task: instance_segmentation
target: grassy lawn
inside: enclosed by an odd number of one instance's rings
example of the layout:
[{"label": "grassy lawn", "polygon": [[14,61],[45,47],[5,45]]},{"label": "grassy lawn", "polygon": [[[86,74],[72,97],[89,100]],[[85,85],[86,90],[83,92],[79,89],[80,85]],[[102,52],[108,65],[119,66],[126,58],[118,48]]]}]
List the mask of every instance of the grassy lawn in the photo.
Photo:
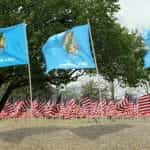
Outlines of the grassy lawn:
[{"label": "grassy lawn", "polygon": [[55,120],[35,119],[30,120],[0,120],[0,150],[150,150],[150,120],[98,120],[98,124],[93,120]]}]

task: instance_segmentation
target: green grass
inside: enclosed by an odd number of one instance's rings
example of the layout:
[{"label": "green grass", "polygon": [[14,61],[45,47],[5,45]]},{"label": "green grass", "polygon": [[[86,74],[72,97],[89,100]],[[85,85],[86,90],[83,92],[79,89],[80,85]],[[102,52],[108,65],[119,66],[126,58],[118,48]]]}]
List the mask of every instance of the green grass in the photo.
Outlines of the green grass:
[{"label": "green grass", "polygon": [[150,135],[150,120],[114,120],[100,119],[97,123],[93,120],[88,119],[72,120],[56,120],[36,119],[28,120],[0,120],[0,150],[150,150],[150,141],[149,143]]}]

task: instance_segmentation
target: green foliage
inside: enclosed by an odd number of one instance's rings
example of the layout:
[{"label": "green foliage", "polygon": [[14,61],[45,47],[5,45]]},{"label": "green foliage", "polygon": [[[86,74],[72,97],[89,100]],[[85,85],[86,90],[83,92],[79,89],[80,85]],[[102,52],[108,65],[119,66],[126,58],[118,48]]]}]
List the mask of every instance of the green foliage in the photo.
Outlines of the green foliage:
[{"label": "green foliage", "polygon": [[86,84],[82,86],[81,91],[82,95],[85,96],[89,97],[91,100],[98,100],[99,98],[99,91],[98,87],[97,87],[95,82],[92,80],[86,83]]},{"label": "green foliage", "polygon": [[[0,0],[0,27],[10,26],[24,21],[28,24],[27,28],[28,34],[29,47],[29,51],[31,63],[31,68],[33,88],[33,93],[34,95],[38,89],[39,92],[41,88],[44,92],[47,87],[47,82],[50,82],[52,84],[59,85],[62,83],[66,84],[71,81],[75,81],[79,76],[72,76],[75,71],[68,70],[68,71],[63,70],[53,71],[49,72],[49,77],[44,74],[44,63],[43,57],[41,53],[41,48],[44,42],[45,43],[49,36],[63,31],[73,26],[87,23],[87,19],[89,18],[91,23],[93,38],[96,51],[96,55],[100,72],[102,74],[109,80],[113,81],[116,77],[132,85],[134,85],[138,82],[140,78],[148,79],[148,73],[144,71],[142,67],[143,63],[142,61],[143,51],[133,52],[139,47],[143,47],[141,40],[137,33],[129,33],[126,29],[121,27],[116,21],[115,14],[118,12],[119,8],[118,0],[51,0]],[[16,87],[20,87],[20,81],[22,84],[22,80],[26,80],[26,85],[28,85],[28,79],[27,66],[14,66],[16,67],[1,68],[0,73],[0,85],[4,83],[13,81],[17,82]]]},{"label": "green foliage", "polygon": [[84,96],[88,96],[91,100],[96,101],[100,99],[108,99],[109,95],[109,92],[108,87],[103,85],[105,87],[101,87],[102,82],[101,84],[100,82],[100,85],[97,85],[96,81],[92,80],[91,80],[85,84],[82,85],[81,90],[81,95]]}]

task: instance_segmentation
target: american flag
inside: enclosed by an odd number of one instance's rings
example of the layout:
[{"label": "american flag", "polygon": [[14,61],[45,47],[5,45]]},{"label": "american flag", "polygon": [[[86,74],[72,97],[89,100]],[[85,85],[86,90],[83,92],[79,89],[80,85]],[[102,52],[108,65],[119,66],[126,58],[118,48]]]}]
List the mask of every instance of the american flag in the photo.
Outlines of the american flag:
[{"label": "american flag", "polygon": [[[76,102],[74,99],[70,100],[66,105],[62,104],[58,104],[54,103],[54,104],[50,103],[33,101],[32,106],[32,117],[39,118],[43,117],[50,118],[54,118],[52,117],[59,118],[63,118],[67,119],[76,118],[89,118],[108,117],[110,116],[116,118],[121,118],[125,117],[126,118],[130,118],[137,117],[137,115],[146,116],[150,117],[150,95],[146,95],[139,98],[138,104],[129,103],[128,97],[126,97],[115,104],[111,101],[109,103],[105,100],[98,103],[99,102],[93,102],[87,97],[81,99],[81,107]],[[27,108],[30,108],[30,101],[26,100],[27,101],[19,100],[14,103],[11,103],[7,102],[4,108],[0,114],[0,118],[2,119],[11,118],[27,118],[31,116],[30,114],[31,110]]]},{"label": "american flag", "polygon": [[107,104],[106,100],[101,100],[103,101],[99,101],[98,106],[97,108],[101,117],[105,115],[105,111]]},{"label": "american flag", "polygon": [[82,99],[80,103],[83,108],[90,109],[91,104],[91,100],[87,97],[86,97],[82,98]]},{"label": "american flag", "polygon": [[23,111],[27,111],[27,109],[29,109],[31,105],[31,101],[27,99],[28,100],[24,100],[22,105],[22,109]]},{"label": "american flag", "polygon": [[16,110],[15,109],[14,105],[8,102],[5,104],[5,105],[3,110],[8,113],[12,113]]},{"label": "american flag", "polygon": [[71,108],[74,109],[76,106],[76,101],[73,99],[71,99],[68,103],[67,105]]},{"label": "american flag", "polygon": [[59,110],[60,108],[58,104],[53,104],[49,110],[49,115],[51,116],[55,116],[58,112],[59,114]]},{"label": "american flag", "polygon": [[44,114],[45,110],[45,106],[48,104],[44,102],[38,102],[38,107],[37,108],[40,113]]},{"label": "american flag", "polygon": [[139,98],[138,103],[138,112],[142,114],[150,113],[150,94],[146,95],[145,95]]},{"label": "american flag", "polygon": [[126,96],[124,99],[119,101],[119,102],[116,103],[116,110],[120,111],[124,111],[128,109],[129,104],[129,100]]}]

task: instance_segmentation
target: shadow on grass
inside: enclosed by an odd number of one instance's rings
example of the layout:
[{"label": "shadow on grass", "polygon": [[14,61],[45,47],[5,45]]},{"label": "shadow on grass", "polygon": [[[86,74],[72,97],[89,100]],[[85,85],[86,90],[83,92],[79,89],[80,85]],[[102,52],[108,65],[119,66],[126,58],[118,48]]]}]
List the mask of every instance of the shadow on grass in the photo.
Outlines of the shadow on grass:
[{"label": "shadow on grass", "polygon": [[[56,126],[43,127],[25,128],[13,130],[2,132],[0,132],[0,140],[7,142],[17,143],[21,142],[24,138],[31,136],[37,135],[40,136],[40,134],[49,134],[53,132],[57,132],[65,130],[67,130],[78,136],[82,138],[86,138],[90,140],[93,140],[103,135],[108,134],[122,130],[126,128],[130,128],[134,126],[124,125],[96,125],[94,126],[90,126],[74,128],[66,127],[54,127]],[[64,138],[67,136],[65,133]],[[51,138],[50,135],[49,137]],[[61,134],[60,136],[62,136]]]},{"label": "shadow on grass", "polygon": [[21,142],[24,138],[34,135],[47,134],[61,130],[65,130],[65,128],[62,128],[50,126],[51,127],[38,127],[28,128],[24,128],[13,130],[2,132],[0,132],[0,140],[4,140],[3,141],[16,143]]},{"label": "shadow on grass", "polygon": [[82,138],[86,138],[90,140],[93,140],[101,136],[106,134],[110,134],[116,132],[117,132],[126,128],[131,128],[134,126],[128,125],[120,125],[116,124],[118,125],[106,125],[92,126],[84,127],[80,127],[73,129],[71,129],[72,132],[78,136]]}]

